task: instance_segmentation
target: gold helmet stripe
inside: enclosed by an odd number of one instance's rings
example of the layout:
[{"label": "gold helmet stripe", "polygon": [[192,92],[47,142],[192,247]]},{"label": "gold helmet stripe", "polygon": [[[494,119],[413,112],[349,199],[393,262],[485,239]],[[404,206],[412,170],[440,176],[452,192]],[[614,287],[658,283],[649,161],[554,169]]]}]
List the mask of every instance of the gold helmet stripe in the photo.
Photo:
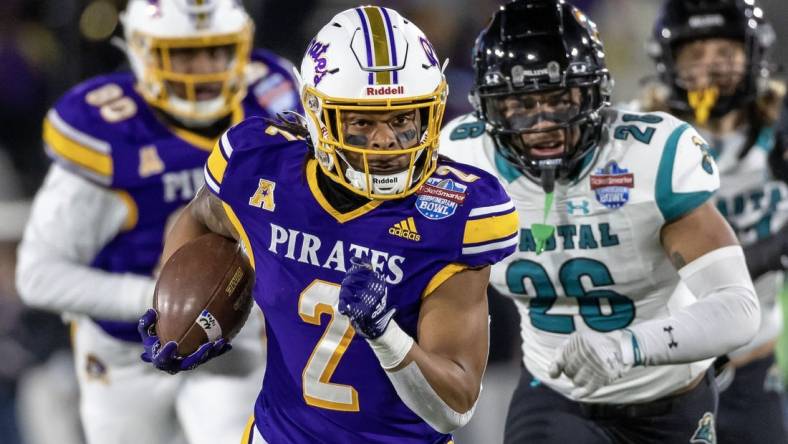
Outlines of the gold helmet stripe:
[{"label": "gold helmet stripe", "polygon": [[[368,19],[374,56],[374,67],[387,67],[391,65],[389,43],[389,39],[384,22],[382,13],[378,7],[365,7],[363,9]],[[379,85],[382,84],[391,84],[391,71],[380,71],[375,73],[375,83]]]}]

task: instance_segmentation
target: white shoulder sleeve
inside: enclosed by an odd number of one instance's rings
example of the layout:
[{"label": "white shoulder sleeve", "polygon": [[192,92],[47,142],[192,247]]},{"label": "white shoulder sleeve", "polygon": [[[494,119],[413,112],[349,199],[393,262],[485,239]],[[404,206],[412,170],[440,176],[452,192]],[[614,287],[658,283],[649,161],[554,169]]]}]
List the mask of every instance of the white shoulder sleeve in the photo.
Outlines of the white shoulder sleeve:
[{"label": "white shoulder sleeve", "polygon": [[28,224],[18,251],[16,278],[17,289],[22,299],[31,306],[52,311],[80,313],[99,318],[121,320],[136,320],[152,303],[154,280],[149,277],[131,274],[108,273],[88,266],[98,252],[120,232],[125,222],[128,210],[122,199],[116,194],[54,164],[35,198]]}]

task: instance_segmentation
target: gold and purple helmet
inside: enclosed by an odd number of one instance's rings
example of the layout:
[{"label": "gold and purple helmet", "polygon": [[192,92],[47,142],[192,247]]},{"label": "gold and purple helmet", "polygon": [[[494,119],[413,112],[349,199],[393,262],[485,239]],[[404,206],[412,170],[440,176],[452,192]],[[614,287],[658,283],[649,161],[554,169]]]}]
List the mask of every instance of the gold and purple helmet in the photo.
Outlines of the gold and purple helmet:
[{"label": "gold and purple helmet", "polygon": [[[128,57],[138,82],[138,89],[147,102],[184,122],[191,123],[209,123],[230,113],[233,107],[239,104],[246,94],[245,68],[249,59],[254,24],[238,0],[130,0],[121,18],[124,29]],[[174,50],[227,48],[232,53],[225,68],[219,72],[199,74],[182,73],[174,71],[171,61]],[[202,101],[198,95],[199,89],[208,84],[221,85],[219,94]],[[177,84],[181,85],[186,97],[176,94],[172,87]]]},{"label": "gold and purple helmet", "polygon": [[[327,176],[347,189],[371,199],[394,199],[414,193],[436,168],[439,134],[448,91],[444,76],[433,47],[419,28],[394,10],[372,5],[347,10],[336,15],[311,40],[301,65],[301,96],[315,155],[322,170]],[[398,110],[416,110],[420,115],[421,126],[417,146],[391,150],[368,148],[350,144],[343,135],[343,126],[348,112],[389,112]],[[410,156],[406,170],[385,174],[374,174],[370,167],[369,155],[382,156]],[[353,167],[345,156],[349,152],[362,158],[363,167]]]}]

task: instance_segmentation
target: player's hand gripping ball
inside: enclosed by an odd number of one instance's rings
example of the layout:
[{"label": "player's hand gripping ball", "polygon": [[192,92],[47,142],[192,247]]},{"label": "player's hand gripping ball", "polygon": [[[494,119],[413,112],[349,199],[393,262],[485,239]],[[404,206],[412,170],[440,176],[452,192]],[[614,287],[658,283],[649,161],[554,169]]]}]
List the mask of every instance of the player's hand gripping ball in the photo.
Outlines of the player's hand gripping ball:
[{"label": "player's hand gripping ball", "polygon": [[160,370],[175,374],[181,371],[190,370],[213,358],[221,355],[233,348],[223,337],[215,341],[202,344],[197,350],[186,356],[177,355],[178,343],[174,341],[166,342],[163,346],[155,331],[155,325],[157,317],[156,309],[150,309],[139,319],[138,330],[143,342],[144,351],[141,356],[143,361],[151,363]]},{"label": "player's hand gripping ball", "polygon": [[153,363],[157,368],[172,373],[193,368],[230,350],[229,343],[244,324],[251,310],[252,302],[251,294],[255,279],[255,274],[238,243],[217,234],[209,233],[190,241],[175,252],[164,265],[157,282],[154,298],[154,310],[149,310],[140,320],[138,331],[146,348],[141,359]]}]

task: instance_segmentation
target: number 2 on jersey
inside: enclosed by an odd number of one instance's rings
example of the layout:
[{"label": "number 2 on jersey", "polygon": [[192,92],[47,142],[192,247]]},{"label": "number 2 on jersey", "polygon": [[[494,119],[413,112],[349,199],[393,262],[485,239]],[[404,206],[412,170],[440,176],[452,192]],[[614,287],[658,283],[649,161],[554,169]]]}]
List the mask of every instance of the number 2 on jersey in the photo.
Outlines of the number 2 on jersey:
[{"label": "number 2 on jersey", "polygon": [[[604,289],[585,290],[581,279],[586,276],[594,286],[607,286],[615,284],[609,271],[603,263],[589,258],[575,258],[564,263],[559,270],[559,280],[567,296],[577,298],[580,314],[583,320],[591,329],[602,332],[607,332],[627,327],[635,317],[634,303],[628,298],[612,290]],[[536,293],[529,305],[529,315],[532,325],[540,330],[562,334],[569,334],[575,331],[574,316],[569,314],[547,314],[558,298],[555,288],[546,270],[537,262],[522,259],[512,262],[507,269],[506,274],[507,285],[511,293],[526,295],[525,279],[530,279]],[[611,311],[607,314],[603,313],[600,303],[601,298],[607,299]]]},{"label": "number 2 on jersey", "polygon": [[333,410],[354,412],[359,410],[358,393],[352,386],[329,382],[340,360],[356,333],[346,316],[336,316],[334,308],[338,304],[340,285],[320,280],[314,280],[299,296],[299,315],[303,321],[317,326],[321,326],[321,317],[324,313],[330,316],[327,327],[312,353],[302,373],[303,396],[308,405]]}]

